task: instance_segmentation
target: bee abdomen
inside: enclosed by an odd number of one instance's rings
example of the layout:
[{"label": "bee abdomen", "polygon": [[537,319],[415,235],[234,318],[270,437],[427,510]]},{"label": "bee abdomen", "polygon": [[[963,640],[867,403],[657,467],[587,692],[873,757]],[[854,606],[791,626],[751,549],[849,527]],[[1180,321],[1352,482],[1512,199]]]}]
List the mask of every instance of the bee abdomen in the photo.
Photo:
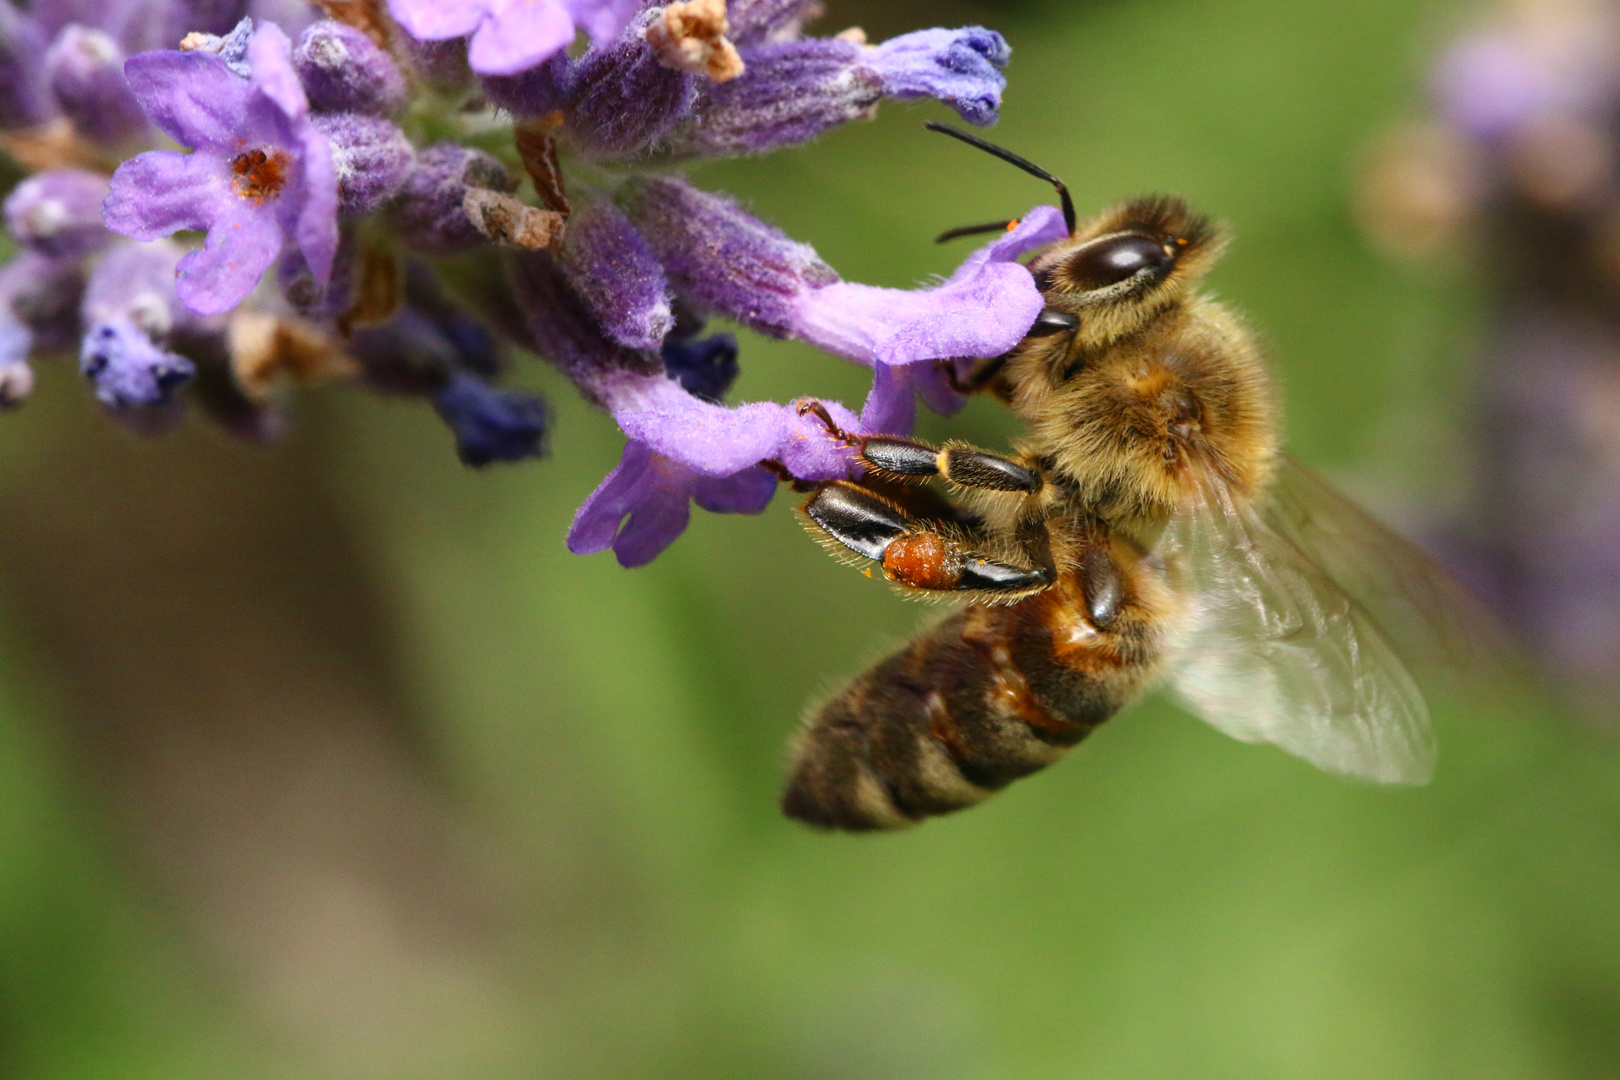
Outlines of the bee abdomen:
[{"label": "bee abdomen", "polygon": [[1040,614],[1044,608],[1038,597],[1012,608],[973,608],[953,616],[858,678],[815,711],[797,748],[782,806],[786,815],[818,826],[857,831],[895,828],[975,804],[1011,782],[1055,762],[1126,701],[1138,681],[1087,670],[1053,657]]}]

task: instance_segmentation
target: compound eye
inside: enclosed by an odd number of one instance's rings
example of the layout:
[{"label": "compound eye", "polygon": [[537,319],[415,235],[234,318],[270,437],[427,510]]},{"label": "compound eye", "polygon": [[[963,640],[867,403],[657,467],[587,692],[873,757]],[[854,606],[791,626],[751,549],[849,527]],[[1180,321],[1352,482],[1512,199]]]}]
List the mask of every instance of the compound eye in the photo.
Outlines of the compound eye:
[{"label": "compound eye", "polygon": [[1106,288],[1124,281],[1144,271],[1150,271],[1157,279],[1166,276],[1176,260],[1163,243],[1139,234],[1124,234],[1100,241],[1084,249],[1066,264],[1062,276],[1071,288],[1084,291]]}]

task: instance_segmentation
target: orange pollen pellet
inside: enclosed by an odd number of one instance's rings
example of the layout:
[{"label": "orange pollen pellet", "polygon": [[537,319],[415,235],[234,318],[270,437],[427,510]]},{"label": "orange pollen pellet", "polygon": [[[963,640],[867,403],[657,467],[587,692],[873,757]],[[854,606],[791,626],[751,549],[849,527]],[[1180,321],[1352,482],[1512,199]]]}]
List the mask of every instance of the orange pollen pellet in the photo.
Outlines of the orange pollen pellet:
[{"label": "orange pollen pellet", "polygon": [[237,193],[246,199],[258,203],[279,195],[286,184],[290,156],[281,150],[266,151],[259,149],[254,149],[238,155],[231,160],[232,184]]},{"label": "orange pollen pellet", "polygon": [[955,584],[960,573],[947,542],[939,534],[925,531],[898,537],[890,543],[884,551],[882,563],[886,575],[892,579],[923,588],[948,588]]}]

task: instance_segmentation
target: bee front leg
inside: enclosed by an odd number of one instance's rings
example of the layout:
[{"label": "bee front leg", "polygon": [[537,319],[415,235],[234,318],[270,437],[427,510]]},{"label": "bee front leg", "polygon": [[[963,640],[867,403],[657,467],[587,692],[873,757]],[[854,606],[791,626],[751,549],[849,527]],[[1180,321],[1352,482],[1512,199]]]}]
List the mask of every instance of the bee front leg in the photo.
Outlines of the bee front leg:
[{"label": "bee front leg", "polygon": [[1044,483],[1039,473],[1016,461],[968,446],[951,445],[938,449],[916,440],[887,436],[871,436],[860,441],[859,456],[860,463],[882,475],[906,481],[919,481],[938,476],[959,487],[984,490],[1029,494],[1038,492]]},{"label": "bee front leg", "polygon": [[961,538],[912,517],[887,499],[853,482],[837,481],[826,484],[802,508],[815,530],[859,556],[881,562],[886,577],[900,585],[931,592],[972,591],[1010,597],[1042,591],[1056,579],[1048,558],[1041,566],[1025,567],[991,558],[970,549]]}]

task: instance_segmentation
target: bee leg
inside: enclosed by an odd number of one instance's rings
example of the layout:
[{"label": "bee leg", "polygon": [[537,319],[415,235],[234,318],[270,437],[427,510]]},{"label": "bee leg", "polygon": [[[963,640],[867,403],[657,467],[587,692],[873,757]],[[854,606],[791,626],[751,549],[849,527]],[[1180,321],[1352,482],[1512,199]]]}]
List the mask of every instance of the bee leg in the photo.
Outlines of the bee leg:
[{"label": "bee leg", "polygon": [[[968,591],[1020,595],[1044,590],[1057,576],[1048,558],[1032,569],[997,560],[967,549],[958,538],[911,517],[891,502],[857,484],[837,480],[824,486],[804,505],[804,513],[821,532],[858,555],[881,562],[886,577],[897,583],[926,591]],[[1031,544],[1029,549],[1044,551],[1044,546]]]},{"label": "bee leg", "polygon": [[1044,483],[1039,473],[1015,461],[967,446],[949,446],[940,450],[916,440],[886,436],[871,436],[862,440],[860,446],[860,462],[883,475],[914,481],[939,476],[960,487],[987,490],[1032,494],[1040,490]]}]

